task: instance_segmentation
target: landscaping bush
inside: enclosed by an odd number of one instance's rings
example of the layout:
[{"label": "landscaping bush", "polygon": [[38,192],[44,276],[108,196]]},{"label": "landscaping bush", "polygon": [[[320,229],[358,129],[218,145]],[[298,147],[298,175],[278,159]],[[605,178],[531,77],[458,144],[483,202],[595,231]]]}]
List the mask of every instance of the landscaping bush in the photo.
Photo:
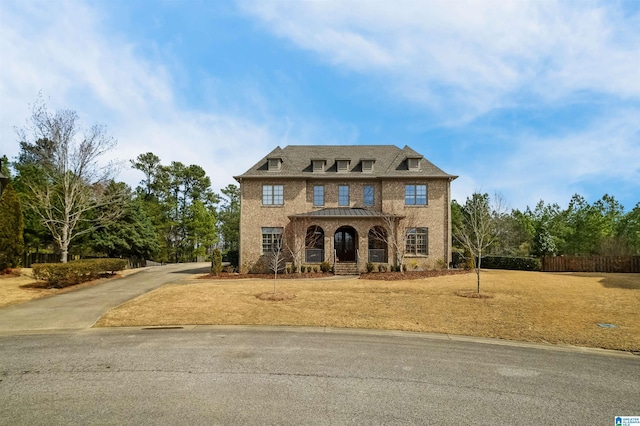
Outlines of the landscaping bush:
[{"label": "landscaping bush", "polygon": [[325,261],[320,264],[320,270],[324,273],[326,273],[330,271],[331,269],[331,264],[328,262]]},{"label": "landscaping bush", "polygon": [[370,262],[369,261],[366,265],[366,268],[367,272],[371,273],[374,269],[374,264]]},{"label": "landscaping bush", "polygon": [[85,259],[63,263],[32,264],[34,278],[44,281],[51,287],[61,288],[77,284],[95,279],[104,274],[112,275],[116,272],[125,269],[128,265],[127,259]]},{"label": "landscaping bush", "polygon": [[436,269],[441,270],[447,269],[447,263],[443,260],[445,259],[437,259],[436,262]]},{"label": "landscaping bush", "polygon": [[220,250],[216,248],[216,249],[213,250],[212,257],[212,262],[211,273],[217,275],[221,272],[222,272],[222,254]]},{"label": "landscaping bush", "polygon": [[520,270],[525,271],[541,271],[541,260],[537,258],[525,257],[490,256],[482,257],[481,267],[488,269]]}]

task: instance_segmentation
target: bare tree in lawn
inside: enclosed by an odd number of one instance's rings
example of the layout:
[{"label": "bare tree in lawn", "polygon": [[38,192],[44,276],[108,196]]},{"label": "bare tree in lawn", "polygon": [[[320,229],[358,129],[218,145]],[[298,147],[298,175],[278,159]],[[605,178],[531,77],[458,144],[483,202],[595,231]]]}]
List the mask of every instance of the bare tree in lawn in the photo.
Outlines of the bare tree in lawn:
[{"label": "bare tree in lawn", "polygon": [[383,225],[373,227],[370,231],[373,237],[380,241],[384,242],[393,253],[394,263],[395,267],[404,273],[404,260],[407,253],[406,247],[408,238],[412,231],[420,225],[418,218],[417,209],[409,209],[405,215],[400,215],[377,212]]},{"label": "bare tree in lawn", "polygon": [[61,253],[61,262],[67,262],[70,243],[76,238],[114,221],[122,214],[122,201],[124,193],[116,191],[105,191],[116,170],[113,164],[101,165],[97,162],[101,156],[115,147],[116,141],[107,134],[104,126],[94,125],[85,130],[80,127],[78,114],[71,110],[60,110],[53,113],[48,111],[43,101],[39,99],[34,106],[26,128],[17,130],[20,140],[21,150],[17,167],[20,172],[20,176],[28,190],[26,205],[37,215],[42,223],[51,233]]},{"label": "bare tree in lawn", "polygon": [[469,197],[461,208],[462,212],[462,218],[461,222],[454,230],[454,236],[462,246],[468,250],[471,255],[476,259],[475,266],[477,277],[477,293],[480,294],[480,272],[482,257],[483,253],[492,245],[497,241],[500,236],[500,230],[499,223],[504,214],[506,209],[502,197],[495,194],[493,201],[487,193],[481,194],[476,192]]},{"label": "bare tree in lawn", "polygon": [[274,238],[271,248],[271,251],[268,255],[268,264],[270,268],[274,271],[274,285],[273,294],[276,294],[276,285],[278,272],[283,266],[285,259],[283,248],[283,235],[279,235]]},{"label": "bare tree in lawn", "polygon": [[290,221],[285,228],[284,243],[285,249],[292,259],[295,270],[295,272],[300,273],[302,264],[307,260],[305,256],[307,248],[313,248],[323,237],[320,233],[316,232],[319,228],[311,225],[311,221],[308,217],[300,216],[291,216]]}]

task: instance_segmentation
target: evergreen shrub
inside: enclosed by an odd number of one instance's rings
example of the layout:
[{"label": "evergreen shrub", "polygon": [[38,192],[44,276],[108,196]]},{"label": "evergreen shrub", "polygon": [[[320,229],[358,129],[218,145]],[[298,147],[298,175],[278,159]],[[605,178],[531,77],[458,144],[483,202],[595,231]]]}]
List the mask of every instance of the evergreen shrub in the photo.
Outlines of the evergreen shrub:
[{"label": "evergreen shrub", "polygon": [[331,269],[331,265],[329,262],[325,261],[320,264],[320,268],[323,273],[326,273],[330,271]]},{"label": "evergreen shrub", "polygon": [[482,257],[481,267],[488,269],[522,270],[523,271],[540,271],[542,266],[540,258],[526,257],[491,256]]},{"label": "evergreen shrub", "polygon": [[222,254],[220,250],[216,248],[216,249],[213,250],[212,257],[212,263],[211,272],[216,275],[220,274],[222,271]]},{"label": "evergreen shrub", "polygon": [[116,272],[126,269],[128,265],[128,260],[124,259],[113,259],[106,258],[102,259],[87,259],[72,261],[65,263],[54,263],[34,264],[32,265],[34,277],[38,280],[45,281],[50,287],[61,288],[77,284],[95,279],[104,274],[112,275]]}]

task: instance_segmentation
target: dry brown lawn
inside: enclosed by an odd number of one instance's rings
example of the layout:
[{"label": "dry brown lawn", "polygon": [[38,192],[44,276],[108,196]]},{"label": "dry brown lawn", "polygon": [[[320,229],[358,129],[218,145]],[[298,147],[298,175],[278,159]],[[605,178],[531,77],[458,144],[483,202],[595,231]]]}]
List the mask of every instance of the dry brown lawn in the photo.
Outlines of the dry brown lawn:
[{"label": "dry brown lawn", "polygon": [[[187,285],[168,285],[132,300],[109,312],[100,319],[96,326],[152,326],[217,324],[311,326],[401,330],[455,334],[634,351],[640,351],[640,274],[564,274],[489,270],[482,272],[482,291],[494,297],[483,299],[461,297],[455,294],[475,289],[476,274],[454,275],[406,281],[380,281],[353,279],[282,280],[277,282],[277,290],[296,297],[282,301],[261,301],[256,296],[273,290],[273,280],[199,280]],[[597,323],[615,324],[617,328],[600,328]]]}]

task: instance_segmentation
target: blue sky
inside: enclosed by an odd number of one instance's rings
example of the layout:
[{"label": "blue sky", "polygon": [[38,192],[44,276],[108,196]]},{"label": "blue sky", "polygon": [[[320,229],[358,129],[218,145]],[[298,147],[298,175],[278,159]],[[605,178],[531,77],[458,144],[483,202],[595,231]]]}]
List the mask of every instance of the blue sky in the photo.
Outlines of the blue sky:
[{"label": "blue sky", "polygon": [[[512,208],[532,207],[540,199],[565,206],[575,192],[592,202],[609,192],[629,210],[640,200],[640,2],[634,1],[301,1],[43,1],[0,0],[0,153],[13,158],[19,153],[15,127],[23,127],[39,91],[52,109],[69,108],[78,111],[85,125],[102,122],[119,143],[108,159],[129,160],[144,152],[153,151],[166,164],[172,161],[201,165],[212,179],[215,191],[226,185],[275,147],[291,144],[392,144],[412,147],[447,172],[460,176],[452,185],[453,196],[461,202],[474,191],[500,193]],[[134,187],[143,177],[125,163],[118,177]]]}]

